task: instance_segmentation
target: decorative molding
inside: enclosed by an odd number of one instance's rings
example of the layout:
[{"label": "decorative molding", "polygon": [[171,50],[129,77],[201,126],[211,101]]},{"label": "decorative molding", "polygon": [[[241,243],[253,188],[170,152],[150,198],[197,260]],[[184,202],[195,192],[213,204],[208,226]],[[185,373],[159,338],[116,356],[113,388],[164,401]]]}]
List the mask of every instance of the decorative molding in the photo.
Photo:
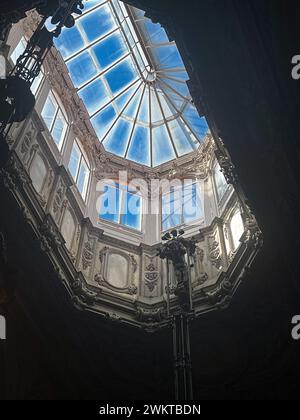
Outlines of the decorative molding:
[{"label": "decorative molding", "polygon": [[225,152],[225,148],[222,152],[219,148],[215,153],[220,166],[221,170],[223,173],[227,183],[231,185],[236,186],[238,182],[238,176],[236,172],[235,167],[232,162],[230,157],[226,151]]},{"label": "decorative molding", "polygon": [[5,186],[14,194],[18,187],[24,188],[24,186],[30,182],[30,180],[25,170],[17,161],[14,155],[10,154],[7,162],[4,169],[0,169],[0,176],[2,179]]},{"label": "decorative molding", "polygon": [[190,161],[183,165],[180,161],[172,163],[172,167],[169,171],[167,177],[169,180],[177,178],[181,179],[186,178],[195,178],[205,180],[207,180],[210,173],[210,168],[212,160],[215,158],[215,152],[216,146],[215,146],[213,138],[211,134],[207,134],[205,138],[199,147]]},{"label": "decorative molding", "polygon": [[65,208],[67,207],[68,202],[65,198],[67,188],[63,181],[61,177],[60,177],[58,181],[58,182],[55,193],[52,206],[52,210],[55,218],[57,222],[59,222],[64,209]]},{"label": "decorative molding", "polygon": [[203,264],[204,260],[205,252],[203,249],[198,246],[197,245],[196,250],[194,257],[195,278],[195,279],[192,284],[195,287],[200,286],[204,284],[208,281],[209,277],[207,273],[204,270]]},{"label": "decorative molding", "polygon": [[210,242],[209,247],[209,258],[212,263],[218,270],[222,270],[223,266],[222,256],[221,252],[221,248],[217,238],[218,233],[216,231],[214,234],[209,237]]},{"label": "decorative molding", "polygon": [[214,290],[210,292],[206,292],[205,295],[208,299],[210,303],[218,308],[225,309],[223,308],[229,307],[228,306],[230,302],[233,290],[233,285],[231,281],[226,277],[221,281],[221,282],[219,286]]},{"label": "decorative molding", "polygon": [[144,276],[145,285],[146,285],[150,292],[153,292],[155,289],[157,287],[160,276],[160,274],[155,265],[153,262],[153,258],[150,263],[150,264],[147,265],[145,269]]},{"label": "decorative molding", "polygon": [[54,249],[61,247],[63,245],[64,241],[62,238],[61,234],[49,217],[46,217],[44,221],[41,225],[39,230],[40,232],[40,242],[42,250],[48,253]]},{"label": "decorative molding", "polygon": [[139,322],[148,323],[152,323],[156,324],[161,322],[165,320],[166,318],[166,312],[164,307],[162,306],[150,307],[137,303],[136,306],[136,318]]},{"label": "decorative molding", "polygon": [[90,238],[88,238],[84,245],[82,253],[82,267],[84,271],[88,270],[92,265],[93,260],[94,256],[94,253],[92,243],[91,245],[92,239]]},{"label": "decorative molding", "polygon": [[137,270],[138,266],[138,264],[136,260],[134,255],[130,255],[129,258],[130,258],[130,262],[132,267],[132,274],[135,274]]},{"label": "decorative molding", "polygon": [[[135,283],[135,273],[137,272],[138,264],[134,255],[121,251],[117,249],[110,248],[105,246],[101,249],[99,253],[100,267],[100,271],[94,275],[94,280],[99,286],[104,287],[114,292],[123,294],[127,294],[131,296],[137,295],[138,289]],[[107,274],[109,258],[112,255],[119,255],[126,259],[128,263],[128,270],[126,274],[127,278],[127,285],[123,288],[119,288],[111,284],[107,279]]]}]

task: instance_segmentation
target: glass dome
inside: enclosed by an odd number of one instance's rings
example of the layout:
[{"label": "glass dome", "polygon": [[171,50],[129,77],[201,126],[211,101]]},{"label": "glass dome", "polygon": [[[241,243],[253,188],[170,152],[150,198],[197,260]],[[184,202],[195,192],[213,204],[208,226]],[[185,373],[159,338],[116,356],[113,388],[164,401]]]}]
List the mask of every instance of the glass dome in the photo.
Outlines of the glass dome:
[{"label": "glass dome", "polygon": [[100,141],[108,152],[146,166],[155,167],[191,152],[196,149],[209,131],[205,117],[200,117],[195,107],[186,82],[189,78],[176,44],[170,40],[161,25],[152,23],[141,10],[128,6],[117,0],[88,0],[81,17],[77,17],[75,27],[64,30],[62,34],[55,42],[65,61],[71,78],[89,114],[91,122]]}]

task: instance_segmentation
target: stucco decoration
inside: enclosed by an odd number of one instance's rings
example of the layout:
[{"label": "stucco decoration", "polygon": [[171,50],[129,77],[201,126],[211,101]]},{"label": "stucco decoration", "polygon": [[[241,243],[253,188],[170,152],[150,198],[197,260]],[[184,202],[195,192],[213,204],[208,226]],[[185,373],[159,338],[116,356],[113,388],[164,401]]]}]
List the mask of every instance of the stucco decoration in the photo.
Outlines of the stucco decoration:
[{"label": "stucco decoration", "polygon": [[104,247],[99,254],[99,258],[101,262],[101,267],[100,272],[95,275],[95,280],[101,287],[105,287],[115,292],[130,295],[136,295],[138,290],[136,284],[135,274],[136,274],[138,266],[135,256],[134,256],[122,251],[106,247]]}]

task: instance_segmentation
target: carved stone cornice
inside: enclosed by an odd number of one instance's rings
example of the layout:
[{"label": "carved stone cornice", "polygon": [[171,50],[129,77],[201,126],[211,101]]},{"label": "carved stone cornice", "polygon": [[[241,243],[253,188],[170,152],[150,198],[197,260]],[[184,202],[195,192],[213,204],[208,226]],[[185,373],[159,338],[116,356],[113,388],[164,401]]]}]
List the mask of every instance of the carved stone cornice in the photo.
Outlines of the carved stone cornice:
[{"label": "carved stone cornice", "polygon": [[[69,124],[73,131],[75,136],[79,139],[89,158],[92,166],[94,158],[94,151],[96,146],[99,145],[99,141],[90,122],[89,115],[84,104],[77,94],[77,91],[70,78],[67,67],[58,51],[54,48],[52,48],[46,58],[43,65],[46,77],[53,91],[57,94],[68,114]],[[36,20],[31,18],[31,24],[28,24],[29,27],[36,24]],[[35,16],[36,12],[32,14]]]},{"label": "carved stone cornice", "polygon": [[83,277],[79,274],[75,277],[75,278],[73,282],[71,283],[71,287],[74,294],[73,298],[73,302],[80,306],[84,305],[88,305],[92,306],[93,305],[95,300],[99,295],[100,292],[101,294],[101,290],[98,290],[97,293],[92,291],[88,288],[86,283]]},{"label": "carved stone cornice", "polygon": [[218,149],[217,151],[216,149],[216,156],[227,183],[231,185],[236,186],[238,183],[238,176],[236,172],[235,167],[232,162],[230,157],[226,151]]},{"label": "carved stone cornice", "polygon": [[47,216],[41,225],[39,230],[40,234],[40,242],[42,250],[48,253],[55,249],[56,249],[62,246],[64,242],[64,240],[63,240],[60,232],[52,221],[50,216]]},{"label": "carved stone cornice", "polygon": [[5,185],[10,191],[14,193],[18,187],[23,188],[27,184],[31,182],[24,168],[17,161],[13,153],[11,153],[6,164],[4,168],[0,170],[0,177]]},{"label": "carved stone cornice", "polygon": [[231,300],[233,288],[234,287],[232,282],[229,278],[225,277],[221,282],[219,286],[214,290],[210,292],[205,292],[205,295],[208,299],[211,304],[217,308],[222,309],[227,308]]},{"label": "carved stone cornice", "polygon": [[175,162],[172,163],[172,169],[169,170],[167,177],[169,180],[177,178],[181,179],[188,178],[195,178],[204,180],[208,179],[211,163],[215,156],[215,151],[216,147],[214,143],[214,140],[211,134],[207,134],[200,146],[191,158],[189,162],[185,163]]},{"label": "carved stone cornice", "polygon": [[154,324],[154,325],[166,320],[166,311],[164,306],[160,305],[161,306],[156,306],[150,307],[146,305],[144,305],[140,303],[136,303],[136,317],[138,321],[145,323]]}]

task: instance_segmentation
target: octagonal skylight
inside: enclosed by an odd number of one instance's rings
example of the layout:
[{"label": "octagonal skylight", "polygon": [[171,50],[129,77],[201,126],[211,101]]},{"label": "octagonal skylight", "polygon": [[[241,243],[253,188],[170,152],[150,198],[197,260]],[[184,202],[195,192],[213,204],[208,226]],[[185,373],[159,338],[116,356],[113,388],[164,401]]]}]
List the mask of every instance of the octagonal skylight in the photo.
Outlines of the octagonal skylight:
[{"label": "octagonal skylight", "polygon": [[117,0],[90,0],[85,3],[84,14],[76,19],[76,25],[70,29],[65,29],[55,43],[65,60],[72,80],[89,113],[91,122],[100,141],[108,152],[146,166],[154,167],[177,158],[193,151],[197,148],[209,130],[205,118],[200,117],[194,105],[186,82],[189,78],[176,44],[170,40],[161,25],[152,23],[141,10],[128,6]]}]

